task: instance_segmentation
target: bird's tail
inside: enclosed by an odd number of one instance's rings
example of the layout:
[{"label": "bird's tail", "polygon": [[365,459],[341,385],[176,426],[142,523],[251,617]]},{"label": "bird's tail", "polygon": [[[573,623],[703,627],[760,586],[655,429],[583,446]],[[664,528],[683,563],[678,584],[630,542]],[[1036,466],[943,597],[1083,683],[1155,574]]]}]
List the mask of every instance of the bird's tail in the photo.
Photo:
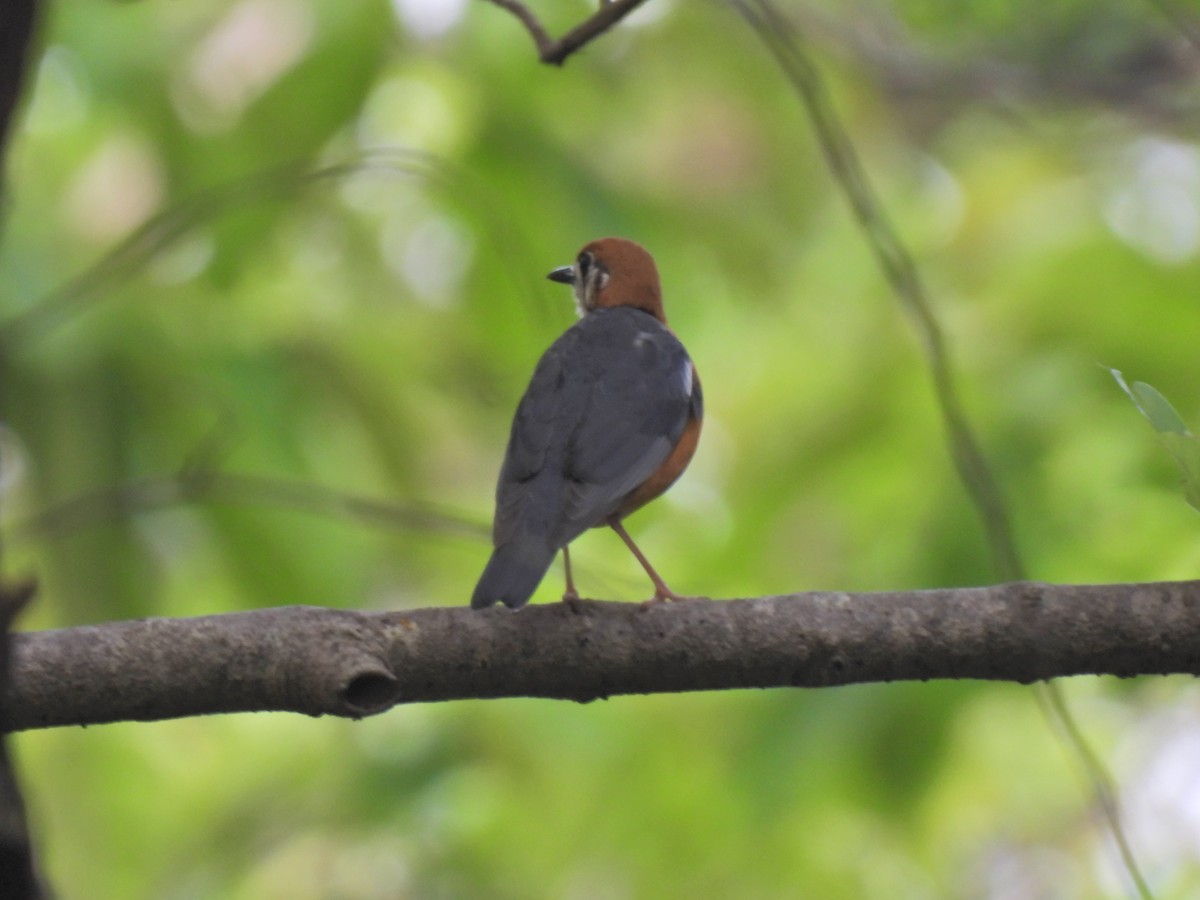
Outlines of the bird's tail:
[{"label": "bird's tail", "polygon": [[472,596],[471,607],[477,609],[484,609],[500,601],[511,609],[518,609],[525,604],[543,579],[557,552],[554,548],[546,546],[544,541],[514,538],[495,549],[481,576]]}]

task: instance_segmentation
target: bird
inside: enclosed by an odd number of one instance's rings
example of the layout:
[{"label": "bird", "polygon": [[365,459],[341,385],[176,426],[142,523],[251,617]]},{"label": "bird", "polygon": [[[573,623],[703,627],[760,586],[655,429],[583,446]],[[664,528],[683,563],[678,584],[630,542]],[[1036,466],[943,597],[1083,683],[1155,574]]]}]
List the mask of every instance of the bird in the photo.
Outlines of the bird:
[{"label": "bird", "polygon": [[703,417],[703,394],[695,364],[667,323],[657,267],[649,251],[631,240],[607,236],[584,245],[571,265],[553,269],[547,278],[572,287],[579,319],[545,351],[517,408],[497,484],[492,553],[473,592],[470,606],[480,610],[501,603],[514,611],[525,605],[544,577],[559,550],[563,552],[566,580],[565,601],[579,600],[572,576],[568,545],[589,528],[609,526],[620,536],[654,583],[654,602],[683,599],[668,587],[626,531],[621,520],[665,492],[685,470],[697,449]]}]

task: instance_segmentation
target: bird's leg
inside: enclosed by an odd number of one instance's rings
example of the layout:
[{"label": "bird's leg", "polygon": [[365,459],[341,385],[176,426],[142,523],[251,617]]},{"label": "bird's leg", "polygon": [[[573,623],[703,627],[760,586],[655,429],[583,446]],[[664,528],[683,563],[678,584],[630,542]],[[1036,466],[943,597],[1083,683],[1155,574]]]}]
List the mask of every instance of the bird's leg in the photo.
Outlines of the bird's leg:
[{"label": "bird's leg", "polygon": [[582,610],[582,601],[575,587],[572,574],[569,551],[565,545],[562,549],[566,583],[563,600],[573,613],[580,614]]},{"label": "bird's leg", "polygon": [[611,516],[606,523],[618,534],[642,566],[655,585],[655,595],[650,602],[675,601],[686,599],[671,590],[657,573],[643,553],[639,549],[616,516]]},{"label": "bird's leg", "polygon": [[564,546],[562,549],[566,586],[563,599],[580,599],[575,587],[572,574],[569,551],[568,547]]}]

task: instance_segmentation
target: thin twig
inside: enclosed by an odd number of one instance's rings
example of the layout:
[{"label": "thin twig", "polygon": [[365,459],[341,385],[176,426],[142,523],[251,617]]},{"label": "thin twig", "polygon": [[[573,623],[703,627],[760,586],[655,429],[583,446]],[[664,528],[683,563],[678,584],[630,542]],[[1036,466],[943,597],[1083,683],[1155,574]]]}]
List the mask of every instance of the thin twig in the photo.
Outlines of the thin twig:
[{"label": "thin twig", "polygon": [[611,28],[646,0],[619,0],[609,3],[602,3],[596,13],[556,40],[551,37],[534,13],[521,0],[487,0],[515,15],[532,37],[537,48],[540,62],[561,66],[568,57]]},{"label": "thin twig", "polygon": [[349,518],[372,526],[423,530],[485,538],[491,533],[485,525],[466,517],[416,504],[405,504],[355,495],[311,483],[264,476],[191,469],[177,474],[140,478],[79,494],[15,524],[8,533],[9,545],[40,535],[78,529],[97,521],[189,503],[206,502],[215,504],[281,507],[308,514]]},{"label": "thin twig", "polygon": [[494,4],[510,12],[517,17],[532,37],[539,52],[539,57],[543,59],[555,43],[533,12],[519,0],[489,0]]},{"label": "thin twig", "polygon": [[916,266],[875,195],[848,134],[840,122],[814,64],[799,44],[791,24],[766,2],[730,0],[760,36],[803,101],[826,160],[860,224],[891,288],[913,319],[926,350],[935,391],[942,411],[950,449],[961,479],[981,517],[1001,580],[1020,580],[1024,577],[1000,492],[970,427],[958,395],[944,338]]},{"label": "thin twig", "polygon": [[1036,696],[1046,718],[1063,729],[1065,742],[1074,749],[1077,758],[1082,759],[1087,777],[1113,838],[1118,852],[1139,896],[1145,900],[1153,900],[1153,895],[1141,871],[1123,826],[1118,790],[1107,768],[1080,729],[1067,703],[1059,682],[1052,680],[1037,684]]},{"label": "thin twig", "polygon": [[511,218],[489,204],[487,192],[472,182],[467,174],[434,155],[405,148],[375,148],[363,152],[361,156],[313,170],[301,162],[260,171],[206,190],[175,204],[152,217],[93,264],[37,300],[26,309],[0,322],[0,353],[18,351],[55,330],[91,304],[97,302],[183,236],[231,211],[279,197],[289,197],[307,186],[345,179],[366,172],[387,172],[417,178],[444,188],[455,188],[456,197],[469,198],[470,207],[482,216],[489,235],[498,245],[497,255],[524,296],[540,296],[534,282],[514,271],[514,261],[528,255],[511,223]]},{"label": "thin twig", "polygon": [[[937,317],[913,259],[888,219],[869,182],[853,144],[831,104],[818,71],[802,45],[791,22],[781,16],[769,0],[729,0],[760,37],[800,96],[827,162],[859,222],[891,288],[913,320],[925,348],[937,400],[958,474],[985,528],[995,566],[1004,580],[1022,580],[1025,576],[1001,492],[960,401],[951,364]],[[1152,898],[1123,828],[1112,778],[1076,724],[1058,686],[1051,681],[1040,688],[1039,703],[1083,764],[1117,845],[1126,870],[1143,900]]]}]

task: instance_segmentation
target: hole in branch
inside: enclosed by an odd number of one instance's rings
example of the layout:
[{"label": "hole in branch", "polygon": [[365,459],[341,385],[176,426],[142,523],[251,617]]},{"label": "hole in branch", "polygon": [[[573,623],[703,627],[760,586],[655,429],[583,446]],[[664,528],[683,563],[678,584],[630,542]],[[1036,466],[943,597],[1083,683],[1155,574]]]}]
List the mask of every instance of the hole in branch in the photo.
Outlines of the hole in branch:
[{"label": "hole in branch", "polygon": [[379,671],[362,673],[353,678],[342,691],[342,697],[347,706],[357,713],[368,714],[380,712],[395,704],[399,691],[396,679],[390,673]]}]

